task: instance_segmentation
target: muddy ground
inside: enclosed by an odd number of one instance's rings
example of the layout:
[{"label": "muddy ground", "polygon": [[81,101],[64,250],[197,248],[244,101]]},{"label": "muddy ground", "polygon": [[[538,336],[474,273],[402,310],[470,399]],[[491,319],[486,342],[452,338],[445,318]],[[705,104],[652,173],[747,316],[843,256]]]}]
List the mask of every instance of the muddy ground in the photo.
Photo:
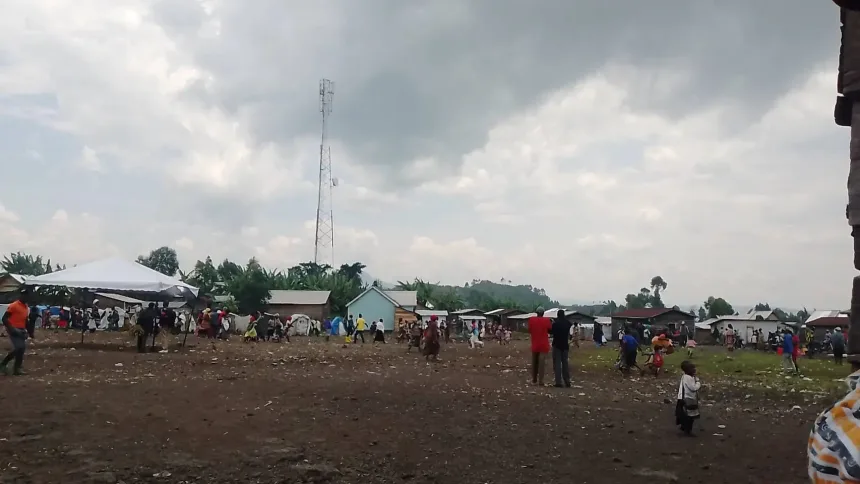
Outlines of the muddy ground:
[{"label": "muddy ground", "polygon": [[696,438],[680,438],[672,420],[677,379],[624,381],[608,367],[579,367],[596,349],[581,349],[574,366],[574,389],[536,388],[528,383],[527,346],[522,342],[472,351],[462,344],[443,345],[442,362],[430,364],[401,345],[341,347],[340,343],[303,339],[287,344],[213,343],[191,337],[193,348],[138,356],[123,335],[100,334],[86,337],[93,345],[76,346],[79,336],[46,334],[28,351],[25,377],[0,377],[0,483],[152,482],[247,483],[331,482],[336,483],[520,483],[553,482],[659,484],[663,482],[718,483],[804,483],[805,479],[805,446],[810,423],[822,406],[789,394],[784,400],[729,386],[728,382],[712,382]]}]

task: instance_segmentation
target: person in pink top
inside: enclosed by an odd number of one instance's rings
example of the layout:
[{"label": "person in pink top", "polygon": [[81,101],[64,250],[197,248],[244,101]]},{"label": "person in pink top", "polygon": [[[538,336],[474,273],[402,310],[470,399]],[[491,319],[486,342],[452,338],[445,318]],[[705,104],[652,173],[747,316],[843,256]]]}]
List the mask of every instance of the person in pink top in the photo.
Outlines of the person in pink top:
[{"label": "person in pink top", "polygon": [[532,383],[538,385],[544,386],[544,378],[546,362],[546,357],[550,350],[550,346],[549,335],[551,331],[552,323],[550,318],[544,317],[544,311],[542,307],[536,309],[536,316],[529,317],[528,324],[528,328],[531,339],[531,363]]}]

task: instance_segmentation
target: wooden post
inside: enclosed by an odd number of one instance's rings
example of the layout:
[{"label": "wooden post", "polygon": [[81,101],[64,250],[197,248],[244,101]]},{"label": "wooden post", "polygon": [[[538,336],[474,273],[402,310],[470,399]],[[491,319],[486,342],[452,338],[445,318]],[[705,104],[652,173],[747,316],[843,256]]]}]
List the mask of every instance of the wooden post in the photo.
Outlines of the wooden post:
[{"label": "wooden post", "polygon": [[193,316],[193,309],[192,312],[187,319],[186,322],[185,326],[183,330],[184,334],[182,344],[183,349],[186,345],[187,339],[188,336],[192,318]]}]

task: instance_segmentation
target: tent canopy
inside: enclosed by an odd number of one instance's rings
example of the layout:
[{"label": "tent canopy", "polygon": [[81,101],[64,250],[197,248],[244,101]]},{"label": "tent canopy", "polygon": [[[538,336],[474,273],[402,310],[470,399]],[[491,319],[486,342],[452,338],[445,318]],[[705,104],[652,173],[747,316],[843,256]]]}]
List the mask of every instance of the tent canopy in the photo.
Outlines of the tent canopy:
[{"label": "tent canopy", "polygon": [[116,258],[108,258],[36,277],[26,279],[24,284],[30,286],[59,286],[75,288],[86,288],[97,290],[139,292],[155,293],[188,291],[196,297],[198,293],[198,289],[174,278],[167,276],[138,263]]}]

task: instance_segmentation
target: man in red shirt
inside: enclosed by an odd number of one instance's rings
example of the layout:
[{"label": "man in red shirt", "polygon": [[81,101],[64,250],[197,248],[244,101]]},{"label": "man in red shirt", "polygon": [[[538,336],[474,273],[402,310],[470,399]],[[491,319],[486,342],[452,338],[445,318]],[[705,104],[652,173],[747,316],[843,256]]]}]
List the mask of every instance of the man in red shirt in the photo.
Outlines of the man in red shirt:
[{"label": "man in red shirt", "polygon": [[7,366],[14,358],[14,375],[23,375],[21,368],[26,347],[26,343],[28,331],[33,338],[33,328],[28,327],[28,323],[29,309],[26,303],[27,294],[26,289],[22,289],[17,300],[10,304],[2,317],[2,322],[4,326],[12,344],[12,349],[3,360],[0,364],[0,372],[8,374]]},{"label": "man in red shirt", "polygon": [[529,317],[528,324],[528,328],[531,338],[531,351],[532,355],[531,366],[532,380],[534,384],[543,386],[544,382],[544,377],[546,361],[546,357],[550,350],[550,346],[549,335],[551,331],[552,323],[550,319],[544,316],[544,311],[542,307],[536,309],[536,316]]}]

